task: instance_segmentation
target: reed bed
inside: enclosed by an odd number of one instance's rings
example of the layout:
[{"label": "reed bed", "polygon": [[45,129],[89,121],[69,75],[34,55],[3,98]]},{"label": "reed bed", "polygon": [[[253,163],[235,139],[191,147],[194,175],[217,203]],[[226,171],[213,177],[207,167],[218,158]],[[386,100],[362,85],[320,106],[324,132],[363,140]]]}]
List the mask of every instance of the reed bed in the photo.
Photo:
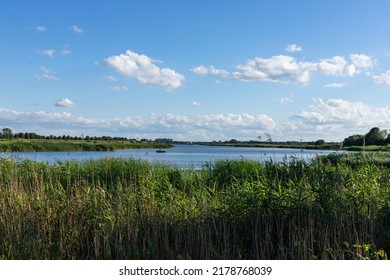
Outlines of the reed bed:
[{"label": "reed bed", "polygon": [[0,259],[386,259],[390,251],[390,173],[388,167],[372,164],[351,165],[338,163],[320,157],[309,163],[293,159],[279,164],[269,162],[264,164],[245,160],[226,160],[205,164],[201,170],[190,169],[184,170],[172,165],[142,161],[137,159],[104,159],[81,162],[68,161],[51,164],[26,160],[18,162],[6,159],[0,159]]}]

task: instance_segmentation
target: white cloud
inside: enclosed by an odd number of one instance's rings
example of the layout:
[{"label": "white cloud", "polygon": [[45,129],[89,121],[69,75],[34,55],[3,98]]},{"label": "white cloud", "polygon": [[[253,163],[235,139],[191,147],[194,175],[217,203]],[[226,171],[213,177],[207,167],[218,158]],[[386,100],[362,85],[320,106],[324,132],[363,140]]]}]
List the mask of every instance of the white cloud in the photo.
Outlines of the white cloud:
[{"label": "white cloud", "polygon": [[379,75],[374,75],[373,78],[374,82],[378,84],[385,84],[390,85],[390,70],[388,70],[388,71]]},{"label": "white cloud", "polygon": [[264,132],[273,131],[277,126],[276,122],[269,116],[262,114],[258,115],[242,114],[186,115],[177,115],[171,114],[159,115],[153,114],[143,117],[130,116],[126,118],[104,119],[89,118],[65,112],[60,113],[46,112],[41,111],[37,112],[20,112],[12,110],[0,108],[0,123],[17,131],[33,131],[47,135],[51,134],[56,135],[63,135],[65,130],[68,134],[79,135],[83,133],[86,135],[102,135],[123,136],[132,138],[138,135],[143,138],[153,139],[163,137],[167,137],[179,140],[213,140],[238,138],[255,139],[258,134]]},{"label": "white cloud", "polygon": [[344,57],[340,56],[336,56],[330,59],[323,59],[318,65],[318,70],[322,73],[326,75],[337,76],[347,76],[352,77],[356,75],[361,73],[362,70],[367,70],[373,68],[375,64],[374,60],[370,57],[366,55],[362,54],[351,54],[350,56],[351,62],[348,62]]},{"label": "white cloud", "polygon": [[296,45],[297,44],[289,44],[288,46],[287,44],[286,50],[287,52],[292,53],[298,52],[302,51],[302,48],[301,47]]},{"label": "white cloud", "polygon": [[33,131],[40,134],[47,135],[51,134],[56,135],[70,134],[71,135],[80,135],[84,131],[89,131],[94,135],[103,135],[101,134],[97,134],[99,129],[109,128],[112,124],[108,121],[90,118],[86,118],[82,116],[73,115],[66,112],[57,113],[40,111],[34,112],[28,112],[18,111],[0,108],[0,122],[11,128],[15,131],[25,132],[26,131]]},{"label": "white cloud", "polygon": [[44,67],[40,67],[40,70],[43,72],[40,74],[35,75],[35,78],[40,82],[44,80],[48,80],[59,81],[59,79],[52,70],[48,69]]},{"label": "white cloud", "polygon": [[36,112],[23,112],[0,108],[0,122],[6,127],[10,127],[16,131],[32,131],[43,134],[63,135],[64,133],[74,135],[102,135],[123,136],[131,138],[138,137],[151,139],[165,137],[180,140],[202,140],[206,141],[236,139],[251,140],[264,133],[269,133],[274,141],[298,140],[302,137],[303,141],[313,141],[321,138],[330,141],[340,141],[352,134],[368,132],[370,128],[377,126],[384,129],[390,127],[390,108],[385,106],[379,107],[373,107],[358,101],[353,102],[341,99],[319,99],[313,99],[312,105],[301,111],[291,115],[290,119],[283,121],[278,121],[265,114],[224,114],[184,115],[168,114],[162,115],[152,114],[148,116],[130,116],[123,118],[99,119],[86,117],[65,112],[57,113],[40,111]]},{"label": "white cloud", "polygon": [[244,64],[235,67],[240,71],[230,71],[216,68],[213,66],[206,67],[202,65],[192,69],[193,72],[203,75],[209,74],[224,78],[234,79],[242,81],[265,81],[283,83],[294,82],[305,85],[309,83],[313,73],[319,73],[328,76],[347,76],[352,77],[361,73],[362,70],[366,70],[372,68],[375,64],[371,57],[363,54],[353,54],[350,56],[351,62],[341,56],[335,56],[331,58],[321,59],[318,61],[304,61],[298,60],[293,57],[284,55],[273,56],[269,58],[264,58],[258,57],[249,60]]},{"label": "white cloud", "polygon": [[343,83],[329,83],[331,84],[327,84],[323,87],[328,88],[343,88],[347,85]]},{"label": "white cloud", "polygon": [[117,77],[116,79],[114,76],[108,75],[110,76],[103,76],[102,79],[109,81],[117,81]]},{"label": "white cloud", "polygon": [[50,49],[46,50],[38,51],[39,54],[47,56],[52,58],[54,55],[56,51],[52,49]]},{"label": "white cloud", "polygon": [[195,107],[200,107],[201,105],[201,103],[194,101],[193,103],[192,101],[192,106]]},{"label": "white cloud", "polygon": [[178,73],[171,69],[167,68],[160,68],[152,62],[157,62],[145,55],[141,55],[129,50],[124,54],[109,57],[105,59],[105,63],[123,75],[135,78],[138,83],[145,85],[154,85],[159,86],[163,88],[168,91],[171,91],[181,87],[185,79],[184,76]]},{"label": "white cloud", "polygon": [[281,97],[279,100],[280,103],[283,104],[293,103],[293,101],[292,97]]},{"label": "white cloud", "polygon": [[334,99],[324,100],[319,98],[314,100],[315,104],[310,107],[310,110],[303,111],[300,113],[292,115],[305,123],[317,126],[340,125],[346,129],[356,129],[356,127],[362,127],[379,126],[383,125],[388,126],[390,123],[390,107],[371,107],[361,102],[353,102],[340,99]]},{"label": "white cloud", "polygon": [[326,75],[337,76],[342,76],[346,74],[348,64],[345,58],[340,56],[336,56],[330,59],[322,59],[317,65],[318,70],[322,73]]},{"label": "white cloud", "polygon": [[75,103],[70,100],[67,98],[62,98],[58,100],[55,104],[56,106],[61,107],[66,107],[70,108],[75,106]]},{"label": "white cloud", "polygon": [[191,71],[197,74],[204,75],[209,73],[209,70],[203,65],[201,65],[197,67],[191,69]]},{"label": "white cloud", "polygon": [[75,32],[76,33],[80,34],[84,32],[84,31],[81,27],[74,25],[71,27],[71,30]]},{"label": "white cloud", "polygon": [[257,80],[261,81],[284,82],[292,81],[304,84],[308,83],[310,79],[310,71],[316,66],[312,63],[298,61],[294,58],[289,56],[280,55],[278,56],[274,56],[268,59],[258,58],[248,60],[246,64],[236,66],[236,68],[242,71],[231,72],[221,69],[217,69],[213,66],[209,66],[209,73],[210,73],[219,77],[235,79],[243,81],[253,81]]},{"label": "white cloud", "polygon": [[36,30],[40,32],[44,32],[48,29],[44,26],[38,26],[37,25]]},{"label": "white cloud", "polygon": [[375,63],[372,58],[366,55],[362,54],[352,54],[350,57],[353,64],[361,68],[368,69],[372,68],[375,64]]},{"label": "white cloud", "polygon": [[302,134],[305,140],[314,140],[322,138],[328,141],[341,141],[345,138],[351,135],[361,133],[367,133],[373,127],[377,127],[386,128],[390,126],[390,107],[373,107],[358,101],[354,102],[341,99],[330,99],[326,100],[318,98],[312,100],[315,102],[309,108],[298,113],[292,114],[291,121],[283,124],[283,128],[288,135],[297,135]]},{"label": "white cloud", "polygon": [[111,89],[109,90],[118,92],[121,91],[128,91],[129,89],[128,87],[124,86],[114,86],[109,88]]}]

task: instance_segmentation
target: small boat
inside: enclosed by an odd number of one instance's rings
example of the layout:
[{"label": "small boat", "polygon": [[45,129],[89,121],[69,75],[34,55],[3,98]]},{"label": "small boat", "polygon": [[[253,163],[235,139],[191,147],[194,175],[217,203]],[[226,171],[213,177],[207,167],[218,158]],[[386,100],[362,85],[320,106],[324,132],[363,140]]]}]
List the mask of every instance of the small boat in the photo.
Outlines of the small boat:
[{"label": "small boat", "polygon": [[157,153],[165,153],[167,151],[160,149],[156,150]]}]

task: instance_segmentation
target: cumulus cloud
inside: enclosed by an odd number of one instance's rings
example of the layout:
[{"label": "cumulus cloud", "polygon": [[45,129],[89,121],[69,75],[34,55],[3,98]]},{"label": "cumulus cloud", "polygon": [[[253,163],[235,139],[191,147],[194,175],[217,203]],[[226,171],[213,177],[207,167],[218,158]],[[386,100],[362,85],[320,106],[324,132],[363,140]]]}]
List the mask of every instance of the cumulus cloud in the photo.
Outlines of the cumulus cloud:
[{"label": "cumulus cloud", "polygon": [[208,68],[210,74],[223,78],[237,79],[243,81],[253,81],[257,80],[261,81],[282,82],[294,81],[299,83],[306,84],[310,79],[310,71],[316,66],[312,63],[298,61],[294,58],[289,56],[279,55],[267,59],[263,58],[257,58],[249,60],[245,63],[236,67],[239,71],[232,72],[221,69],[216,69],[213,65]]},{"label": "cumulus cloud", "polygon": [[65,112],[60,113],[46,112],[41,111],[37,112],[23,112],[0,108],[0,122],[6,126],[12,127],[15,131],[29,131],[33,130],[37,132],[43,131],[44,134],[63,135],[65,130],[74,135],[79,135],[82,133],[90,135],[104,135],[123,136],[131,138],[137,135],[143,138],[148,138],[152,139],[162,137],[167,137],[179,140],[207,140],[230,139],[239,137],[243,138],[252,139],[261,132],[274,131],[277,127],[277,123],[269,116],[262,114],[257,115],[245,114],[219,114],[197,115],[182,115],[168,114],[162,115],[152,114],[144,117],[130,116],[125,118],[103,119],[90,118]]},{"label": "cumulus cloud", "polygon": [[347,76],[352,77],[361,73],[362,70],[366,70],[372,68],[374,63],[371,57],[361,54],[352,54],[349,61],[345,58],[341,56],[335,56],[331,58],[321,59],[318,61],[302,61],[290,56],[283,55],[273,56],[269,58],[264,58],[258,57],[249,60],[244,64],[236,66],[237,71],[230,71],[223,69],[219,69],[213,66],[206,67],[201,65],[192,69],[193,72],[202,75],[209,74],[224,78],[234,79],[242,81],[265,81],[282,83],[295,82],[301,84],[309,84],[313,73],[319,73],[328,76]]},{"label": "cumulus cloud", "polygon": [[163,88],[168,91],[171,91],[181,87],[185,79],[184,76],[169,68],[161,68],[153,63],[158,61],[152,59],[145,55],[141,55],[129,50],[125,54],[121,54],[116,56],[112,56],[105,59],[106,64],[120,73],[125,76],[135,78],[138,83],[145,85],[155,85]]},{"label": "cumulus cloud", "polygon": [[341,125],[345,128],[355,128],[360,126],[364,127],[377,126],[383,125],[387,127],[390,123],[390,107],[372,107],[360,102],[353,102],[340,99],[334,99],[324,100],[320,98],[314,100],[315,104],[308,109],[292,116],[303,121],[304,123],[319,126],[333,125],[337,124]]},{"label": "cumulus cloud", "polygon": [[58,107],[66,107],[71,108],[75,106],[75,103],[70,100],[67,98],[62,98],[60,99],[54,104]]},{"label": "cumulus cloud", "polygon": [[192,101],[192,106],[195,107],[200,107],[201,105],[201,103],[194,101],[193,103]]},{"label": "cumulus cloud", "polygon": [[302,48],[299,46],[295,44],[289,44],[288,46],[287,44],[286,50],[287,52],[292,53],[298,52],[302,51]]},{"label": "cumulus cloud", "polygon": [[374,82],[378,84],[385,84],[390,85],[390,70],[388,70],[388,71],[379,75],[374,75],[373,78]]},{"label": "cumulus cloud", "polygon": [[0,108],[0,123],[17,131],[41,131],[45,134],[62,135],[66,130],[68,134],[78,135],[82,133],[90,135],[102,135],[123,136],[131,138],[139,137],[151,139],[165,137],[180,140],[203,140],[207,141],[229,139],[254,139],[263,133],[269,133],[274,141],[299,140],[310,141],[323,138],[328,141],[341,141],[349,135],[368,132],[370,128],[377,126],[383,128],[390,127],[390,108],[385,106],[373,107],[362,102],[339,99],[324,99],[318,98],[313,100],[312,105],[299,112],[292,114],[290,119],[283,121],[278,121],[265,114],[208,114],[202,115],[152,114],[148,116],[130,116],[123,118],[99,119],[86,117],[65,112],[57,113],[40,111],[36,112],[23,112]]},{"label": "cumulus cloud", "polygon": [[325,75],[336,76],[342,76],[346,74],[353,75],[355,71],[353,68],[349,69],[348,67],[348,63],[344,57],[339,56],[335,56],[335,57],[328,59],[322,59],[317,65],[317,69],[322,73]]},{"label": "cumulus cloud", "polygon": [[42,82],[44,80],[48,80],[59,81],[59,79],[52,70],[48,69],[44,67],[40,67],[41,72],[42,70],[41,74],[34,75],[36,76],[34,77],[40,82]]},{"label": "cumulus cloud", "polygon": [[5,124],[9,127],[11,127],[16,131],[32,131],[44,134],[63,135],[66,131],[75,135],[80,135],[82,131],[87,130],[93,131],[97,128],[103,128],[108,127],[112,124],[104,120],[93,119],[75,115],[65,112],[57,113],[40,111],[34,112],[17,111],[8,109],[0,108],[0,119],[1,123]]},{"label": "cumulus cloud", "polygon": [[191,71],[197,74],[204,75],[209,73],[209,70],[203,65],[201,65],[197,67],[191,69]]},{"label": "cumulus cloud", "polygon": [[284,124],[285,131],[292,135],[299,133],[303,135],[304,139],[316,140],[321,138],[330,141],[341,141],[345,138],[353,134],[362,133],[367,133],[373,127],[379,126],[385,128],[390,126],[390,108],[385,106],[381,107],[373,107],[358,101],[354,102],[341,99],[324,99],[318,98],[313,100],[313,104],[308,108],[298,113],[292,114],[289,122]]},{"label": "cumulus cloud", "polygon": [[372,57],[362,54],[352,54],[350,57],[353,64],[361,68],[368,69],[372,68],[375,64],[374,59],[373,61]]}]

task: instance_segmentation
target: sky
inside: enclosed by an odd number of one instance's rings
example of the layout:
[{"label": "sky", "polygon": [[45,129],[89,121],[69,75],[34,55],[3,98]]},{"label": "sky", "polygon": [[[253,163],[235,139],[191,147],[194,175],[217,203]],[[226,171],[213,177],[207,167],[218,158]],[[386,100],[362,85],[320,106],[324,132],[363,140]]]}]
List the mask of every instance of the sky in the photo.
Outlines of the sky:
[{"label": "sky", "polygon": [[106,135],[140,139],[170,138],[183,141],[265,140],[269,135],[273,141],[340,141],[353,134],[366,134],[371,127],[390,128],[390,20],[390,2],[385,0],[333,0],[323,1],[301,0],[292,1],[274,0],[163,0],[26,1],[18,0],[2,0],[0,4],[0,129],[10,128],[15,132],[33,132],[44,135],[101,136]]}]

